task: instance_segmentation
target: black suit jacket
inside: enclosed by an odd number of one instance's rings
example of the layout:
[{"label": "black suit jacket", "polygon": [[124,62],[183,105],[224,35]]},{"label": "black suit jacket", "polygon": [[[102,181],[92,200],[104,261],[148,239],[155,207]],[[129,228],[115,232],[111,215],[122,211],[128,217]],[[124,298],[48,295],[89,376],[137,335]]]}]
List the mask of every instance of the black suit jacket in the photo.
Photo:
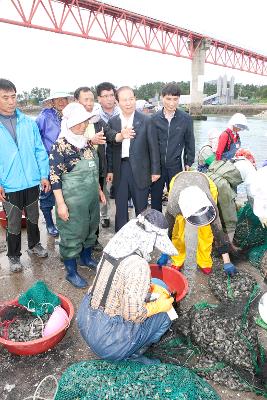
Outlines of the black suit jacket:
[{"label": "black suit jacket", "polygon": [[[160,175],[160,156],[158,143],[155,135],[151,135],[151,122],[149,117],[137,111],[135,111],[133,122],[133,128],[135,131],[135,137],[130,141],[129,160],[132,170],[134,179],[138,187],[142,189],[149,187],[151,184],[151,175]],[[107,141],[112,143],[112,162],[108,162],[108,172],[113,172],[113,183],[115,187],[118,185],[120,178],[121,155],[122,149],[122,142],[115,142],[115,135],[122,130],[120,115],[115,115],[109,122],[110,129],[106,132]]]}]

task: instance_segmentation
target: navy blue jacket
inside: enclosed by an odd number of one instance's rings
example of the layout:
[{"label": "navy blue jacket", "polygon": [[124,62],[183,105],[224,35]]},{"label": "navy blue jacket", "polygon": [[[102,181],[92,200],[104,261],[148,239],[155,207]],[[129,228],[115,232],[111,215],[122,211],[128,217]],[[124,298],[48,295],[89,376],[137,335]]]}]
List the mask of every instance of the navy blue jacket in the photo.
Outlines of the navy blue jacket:
[{"label": "navy blue jacket", "polygon": [[153,135],[156,136],[159,144],[160,152],[161,165],[167,168],[178,167],[181,172],[182,168],[182,163],[181,159],[183,148],[184,150],[184,165],[192,166],[195,156],[195,141],[193,129],[193,120],[189,114],[179,109],[177,109],[170,123],[168,121],[165,117],[162,109],[151,116],[151,130]]},{"label": "navy blue jacket", "polygon": [[[135,137],[131,139],[129,153],[129,160],[132,170],[134,179],[137,186],[141,189],[148,188],[151,184],[151,175],[160,175],[160,158],[158,145],[156,137],[151,134],[151,127],[150,118],[143,114],[137,111],[135,111],[133,122],[133,128],[135,131]],[[111,118],[108,125],[111,129],[106,133],[107,141],[112,142],[112,164],[108,162],[108,172],[113,172],[113,182],[114,186],[118,185],[120,178],[120,170],[121,160],[122,142],[115,142],[116,133],[121,132],[121,120],[119,115],[114,116],[116,117]]]}]

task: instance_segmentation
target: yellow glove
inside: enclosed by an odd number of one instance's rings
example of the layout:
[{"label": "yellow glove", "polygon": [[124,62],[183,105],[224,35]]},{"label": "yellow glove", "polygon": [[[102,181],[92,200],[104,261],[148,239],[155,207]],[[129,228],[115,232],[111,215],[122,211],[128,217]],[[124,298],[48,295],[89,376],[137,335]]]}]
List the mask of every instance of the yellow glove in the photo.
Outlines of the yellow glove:
[{"label": "yellow glove", "polygon": [[147,316],[149,317],[155,314],[162,312],[166,312],[170,310],[172,306],[172,304],[174,300],[172,297],[166,298],[166,296],[165,294],[161,294],[158,300],[144,304],[147,310]]},{"label": "yellow glove", "polygon": [[169,294],[168,290],[161,286],[153,283],[151,283],[150,289],[152,293],[156,293],[161,295],[165,295],[165,297],[169,298],[170,296],[170,292]]}]

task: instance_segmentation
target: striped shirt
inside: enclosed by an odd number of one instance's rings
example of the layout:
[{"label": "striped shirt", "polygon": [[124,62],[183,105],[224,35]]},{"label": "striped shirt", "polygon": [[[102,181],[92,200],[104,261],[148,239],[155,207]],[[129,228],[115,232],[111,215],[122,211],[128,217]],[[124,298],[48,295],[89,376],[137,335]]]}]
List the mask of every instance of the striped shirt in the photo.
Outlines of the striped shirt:
[{"label": "striped shirt", "polygon": [[[147,317],[147,311],[145,306],[145,302],[150,286],[150,281],[151,277],[149,265],[145,259],[135,254],[133,254],[123,259],[119,264],[115,273],[107,298],[106,304],[103,310],[105,313],[112,317],[118,315],[129,321],[132,321],[136,323],[142,323]],[[91,306],[94,310],[100,308],[100,303],[110,275],[113,269],[113,265],[106,258],[100,271],[97,275],[93,283],[94,291],[91,301]],[[90,293],[92,288],[90,288],[88,293]]]}]

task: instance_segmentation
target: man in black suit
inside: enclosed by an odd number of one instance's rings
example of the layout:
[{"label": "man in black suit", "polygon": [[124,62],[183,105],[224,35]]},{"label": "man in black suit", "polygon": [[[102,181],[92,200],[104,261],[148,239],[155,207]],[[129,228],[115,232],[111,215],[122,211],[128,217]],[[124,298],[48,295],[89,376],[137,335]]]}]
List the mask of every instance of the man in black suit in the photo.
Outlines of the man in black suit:
[{"label": "man in black suit", "polygon": [[149,187],[154,182],[160,178],[160,157],[158,144],[155,135],[151,135],[151,125],[149,117],[135,110],[136,108],[136,99],[133,90],[127,86],[117,89],[116,95],[120,111],[118,115],[112,118],[109,122],[110,130],[107,134],[107,140],[112,143],[112,163],[108,163],[108,172],[113,174],[113,183],[115,190],[115,202],[116,206],[115,227],[116,232],[129,221],[128,212],[128,199],[132,197],[136,215],[147,208]]}]

